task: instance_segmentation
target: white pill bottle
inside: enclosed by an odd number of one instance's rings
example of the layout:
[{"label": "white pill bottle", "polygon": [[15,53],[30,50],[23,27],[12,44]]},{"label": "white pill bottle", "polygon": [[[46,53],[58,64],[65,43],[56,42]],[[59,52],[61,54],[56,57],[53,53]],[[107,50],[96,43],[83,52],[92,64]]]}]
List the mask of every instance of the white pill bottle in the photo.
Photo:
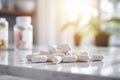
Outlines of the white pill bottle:
[{"label": "white pill bottle", "polygon": [[31,17],[27,16],[18,16],[16,19],[16,25],[14,27],[14,45],[15,49],[32,49],[33,47],[33,26],[31,24]]},{"label": "white pill bottle", "polygon": [[0,49],[7,49],[8,47],[8,23],[6,19],[4,18],[0,18]]}]

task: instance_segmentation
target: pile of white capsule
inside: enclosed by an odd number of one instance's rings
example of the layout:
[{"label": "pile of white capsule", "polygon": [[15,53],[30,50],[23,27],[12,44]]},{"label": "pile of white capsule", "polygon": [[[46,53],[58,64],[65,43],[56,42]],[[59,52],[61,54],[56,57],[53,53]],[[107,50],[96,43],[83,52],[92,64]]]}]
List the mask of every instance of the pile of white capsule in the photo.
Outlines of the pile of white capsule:
[{"label": "pile of white capsule", "polygon": [[72,49],[71,45],[67,44],[62,44],[60,45],[49,45],[48,47],[48,51],[40,51],[42,52],[35,54],[37,53],[30,54],[32,55],[27,55],[26,57],[28,61],[35,63],[38,63],[51,62],[55,64],[58,64],[62,62],[64,63],[77,62],[81,62],[96,61],[102,61],[104,59],[103,55],[93,54],[89,54],[88,52],[82,51],[77,51],[73,49]]}]

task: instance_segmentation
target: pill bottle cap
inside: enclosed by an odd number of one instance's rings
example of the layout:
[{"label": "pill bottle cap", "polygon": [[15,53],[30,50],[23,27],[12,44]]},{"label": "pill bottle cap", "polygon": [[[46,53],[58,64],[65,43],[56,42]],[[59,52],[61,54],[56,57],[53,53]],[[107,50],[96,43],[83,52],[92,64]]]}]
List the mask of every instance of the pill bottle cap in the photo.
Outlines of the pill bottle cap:
[{"label": "pill bottle cap", "polygon": [[6,21],[6,18],[0,18],[0,21]]},{"label": "pill bottle cap", "polygon": [[16,19],[16,24],[21,25],[27,25],[31,24],[31,17],[29,16],[18,16]]}]

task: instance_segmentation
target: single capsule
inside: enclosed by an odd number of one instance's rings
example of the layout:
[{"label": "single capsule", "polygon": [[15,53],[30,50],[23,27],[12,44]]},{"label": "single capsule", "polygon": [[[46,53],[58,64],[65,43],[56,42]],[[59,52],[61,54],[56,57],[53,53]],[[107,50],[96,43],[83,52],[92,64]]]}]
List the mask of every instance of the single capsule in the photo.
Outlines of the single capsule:
[{"label": "single capsule", "polygon": [[62,57],[63,62],[76,62],[77,60],[77,56],[75,55],[67,55]]},{"label": "single capsule", "polygon": [[47,55],[48,60],[47,58],[47,60],[48,62],[52,62],[52,59],[53,55]]},{"label": "single capsule", "polygon": [[84,55],[89,55],[89,53],[85,51],[80,51],[79,54]]},{"label": "single capsule", "polygon": [[42,62],[46,62],[47,60],[47,56],[46,55],[42,55],[40,56],[33,56],[31,60],[31,62],[36,62],[34,63]]},{"label": "single capsule", "polygon": [[103,55],[95,54],[94,55],[90,55],[90,60],[93,61],[101,61],[105,58],[104,57]]},{"label": "single capsule", "polygon": [[65,55],[65,54],[61,52],[62,53],[54,53],[51,55],[56,56],[61,56],[61,57]]},{"label": "single capsule", "polygon": [[67,54],[65,55],[74,55],[73,51],[69,51],[65,53]]},{"label": "single capsule", "polygon": [[26,58],[28,61],[32,61],[31,60],[33,56],[38,56],[38,54],[34,53],[32,54],[26,55]]},{"label": "single capsule", "polygon": [[86,61],[85,62],[89,61],[89,56],[87,55],[77,55],[77,61],[79,62],[84,61],[82,62]]},{"label": "single capsule", "polygon": [[27,55],[26,58],[28,61],[32,61],[31,60],[33,56],[34,55]]},{"label": "single capsule", "polygon": [[65,52],[65,53],[72,50],[71,45],[67,44],[62,44],[57,47],[57,48],[63,52]]},{"label": "single capsule", "polygon": [[48,47],[49,52],[56,52],[57,50],[57,46],[55,45],[51,46],[50,44]]},{"label": "single capsule", "polygon": [[60,56],[61,57],[66,55],[63,53],[52,53],[54,54],[47,55],[48,59],[47,61],[50,62],[52,61],[52,57],[56,56]]},{"label": "single capsule", "polygon": [[40,51],[40,55],[47,55],[51,53],[48,51]]},{"label": "single capsule", "polygon": [[79,52],[75,50],[71,50],[73,51],[73,55],[78,55],[79,53]]},{"label": "single capsule", "polygon": [[63,51],[59,49],[57,49],[57,51],[50,52],[53,53],[63,53]]},{"label": "single capsule", "polygon": [[52,59],[52,63],[57,64],[61,63],[62,59],[62,57],[58,56],[53,56]]}]

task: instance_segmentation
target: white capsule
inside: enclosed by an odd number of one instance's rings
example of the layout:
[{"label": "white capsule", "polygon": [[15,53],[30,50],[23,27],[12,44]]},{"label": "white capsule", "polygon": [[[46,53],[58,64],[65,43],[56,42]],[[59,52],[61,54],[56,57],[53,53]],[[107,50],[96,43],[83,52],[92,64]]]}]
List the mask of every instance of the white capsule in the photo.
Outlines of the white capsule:
[{"label": "white capsule", "polygon": [[62,53],[54,53],[51,55],[56,56],[61,56],[61,57],[65,55],[65,54],[61,52]]},{"label": "white capsule", "polygon": [[89,56],[85,55],[77,55],[77,61],[81,61],[79,62],[84,61],[86,61],[84,62],[89,61]]},{"label": "white capsule", "polygon": [[65,55],[64,53],[54,53],[50,55],[47,55],[48,59],[47,61],[50,62],[52,61],[52,57],[56,56],[60,56],[61,57]]},{"label": "white capsule", "polygon": [[57,51],[50,52],[53,53],[63,53],[62,50],[58,49],[57,50]]},{"label": "white capsule", "polygon": [[67,55],[62,57],[63,62],[76,62],[77,60],[77,56],[75,55]]},{"label": "white capsule", "polygon": [[89,52],[83,51],[78,52],[82,55],[88,55],[88,53]]},{"label": "white capsule", "polygon": [[65,55],[73,55],[73,51],[69,51],[65,53],[67,54]]},{"label": "white capsule", "polygon": [[58,56],[53,56],[52,59],[52,63],[57,64],[61,63],[62,59],[62,57]]},{"label": "white capsule", "polygon": [[56,52],[57,50],[57,46],[53,45],[54,46],[49,45],[48,48],[49,52]]},{"label": "white capsule", "polygon": [[26,59],[29,61],[31,61],[31,60],[33,56],[37,56],[39,55],[34,53],[32,54],[26,55]]},{"label": "white capsule", "polygon": [[103,55],[93,54],[95,55],[90,55],[90,60],[93,61],[100,61],[104,59],[104,56]]},{"label": "white capsule", "polygon": [[34,55],[27,55],[26,58],[28,61],[32,61],[31,60],[33,56]]},{"label": "white capsule", "polygon": [[79,55],[79,52],[75,50],[72,50],[74,55]]},{"label": "white capsule", "polygon": [[47,55],[48,60],[47,58],[47,60],[48,62],[52,62],[52,59],[53,55]]},{"label": "white capsule", "polygon": [[40,55],[47,55],[51,53],[48,51],[40,51]]},{"label": "white capsule", "polygon": [[47,56],[43,55],[39,56],[33,56],[31,60],[31,61],[36,63],[39,62],[46,62],[47,60]]},{"label": "white capsule", "polygon": [[61,44],[63,45],[59,45],[57,48],[63,52],[66,52],[71,51],[72,47],[71,49],[71,45],[67,44]]}]

